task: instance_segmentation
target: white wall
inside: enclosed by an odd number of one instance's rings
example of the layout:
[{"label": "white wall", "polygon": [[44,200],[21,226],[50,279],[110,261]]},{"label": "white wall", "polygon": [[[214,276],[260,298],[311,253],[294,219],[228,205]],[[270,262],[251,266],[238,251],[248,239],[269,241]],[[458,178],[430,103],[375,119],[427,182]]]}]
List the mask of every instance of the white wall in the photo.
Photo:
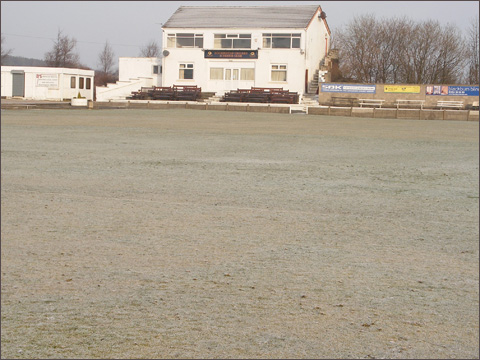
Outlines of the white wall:
[{"label": "white wall", "polygon": [[96,87],[96,101],[105,101],[125,99],[129,96],[131,96],[131,92],[138,91],[143,87],[149,87],[153,86],[151,78],[141,78],[127,81],[119,81],[114,84],[106,84],[108,86]]},{"label": "white wall", "polygon": [[330,35],[324,20],[319,18],[320,12],[319,8],[306,31],[306,66],[309,71],[309,81],[312,80],[315,71],[319,68],[320,62],[327,54],[330,47]]},{"label": "white wall", "polygon": [[153,57],[119,57],[119,81],[128,81],[131,79],[137,79],[141,77],[152,78],[152,86],[161,86],[161,73],[154,74],[153,70],[154,66],[161,66],[162,64],[161,58]]},{"label": "white wall", "polygon": [[[169,55],[163,57],[163,69],[162,86],[183,85],[196,85],[202,88],[202,92],[215,92],[220,96],[226,91],[239,88],[262,87],[278,87],[303,94],[305,90],[305,70],[309,68],[308,81],[312,79],[315,72],[319,67],[320,61],[325,55],[325,35],[327,31],[323,20],[319,19],[317,12],[308,30],[287,28],[279,29],[190,29],[173,28],[163,29],[163,49],[168,50]],[[258,59],[204,59],[204,49],[211,50],[221,50],[214,48],[214,33],[236,34],[243,33],[252,33],[251,50],[258,50]],[[263,33],[302,33],[300,49],[263,49]],[[210,71],[212,67],[236,68],[253,67],[255,71],[255,79],[251,81],[241,81],[235,82],[224,80],[210,80]],[[200,33],[204,35],[203,48],[167,48],[167,37],[168,33]],[[287,82],[276,82],[271,79],[271,64],[287,64]],[[179,79],[179,63],[194,63],[194,79],[190,80]]]},{"label": "white wall", "polygon": [[[12,97],[13,81],[12,71],[24,71],[25,76],[24,99],[47,100],[57,100],[71,99],[77,96],[79,92],[84,97],[93,101],[94,81],[94,71],[78,69],[62,68],[15,66],[1,66],[1,97]],[[71,88],[71,78],[75,77],[75,87]],[[87,79],[90,79],[90,89],[86,89]],[[83,78],[83,87],[79,88],[80,78]]]}]

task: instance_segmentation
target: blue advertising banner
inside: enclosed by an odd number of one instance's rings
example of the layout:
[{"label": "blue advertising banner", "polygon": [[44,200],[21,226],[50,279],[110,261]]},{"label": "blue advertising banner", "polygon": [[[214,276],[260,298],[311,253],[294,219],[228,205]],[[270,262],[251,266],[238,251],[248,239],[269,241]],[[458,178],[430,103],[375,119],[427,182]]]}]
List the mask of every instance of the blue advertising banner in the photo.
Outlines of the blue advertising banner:
[{"label": "blue advertising banner", "polygon": [[376,92],[376,86],[374,85],[356,85],[348,84],[350,85],[340,84],[322,84],[321,89],[322,92],[348,93],[366,93],[375,94]]},{"label": "blue advertising banner", "polygon": [[239,51],[237,50],[204,50],[204,58],[217,58],[240,59],[258,59],[258,50]]},{"label": "blue advertising banner", "polygon": [[426,86],[426,95],[439,95],[448,96],[446,95],[455,96],[479,96],[479,86],[455,86],[438,85],[434,86]]}]

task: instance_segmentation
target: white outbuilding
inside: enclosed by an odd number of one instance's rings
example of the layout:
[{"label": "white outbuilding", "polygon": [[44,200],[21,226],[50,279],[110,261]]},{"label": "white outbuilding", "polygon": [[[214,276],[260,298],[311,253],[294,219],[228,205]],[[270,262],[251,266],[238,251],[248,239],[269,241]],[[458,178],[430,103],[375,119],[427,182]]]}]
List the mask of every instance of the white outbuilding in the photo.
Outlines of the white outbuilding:
[{"label": "white outbuilding", "polygon": [[94,70],[89,70],[66,68],[42,67],[20,66],[1,66],[1,94],[2,98],[19,98],[37,100],[52,100],[61,101],[74,98],[79,94],[88,100],[93,100],[94,92]]},{"label": "white outbuilding", "polygon": [[292,5],[294,6],[181,6],[177,10],[162,27],[162,63],[163,67],[162,86],[183,85],[195,85],[201,87],[203,92],[214,92],[221,95],[230,90],[253,87],[274,88],[281,88],[302,94],[317,91],[318,85],[319,73],[330,48],[330,33],[325,14],[320,6]]}]

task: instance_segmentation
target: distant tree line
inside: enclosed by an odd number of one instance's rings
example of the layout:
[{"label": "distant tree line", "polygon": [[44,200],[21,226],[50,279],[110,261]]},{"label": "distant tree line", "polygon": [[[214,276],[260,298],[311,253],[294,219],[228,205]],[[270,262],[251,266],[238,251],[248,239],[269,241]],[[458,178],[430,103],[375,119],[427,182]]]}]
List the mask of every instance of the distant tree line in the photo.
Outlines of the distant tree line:
[{"label": "distant tree line", "polygon": [[[66,35],[59,29],[55,40],[51,49],[46,53],[43,60],[29,59],[11,56],[13,49],[5,47],[5,37],[1,35],[1,63],[4,65],[12,63],[12,65],[24,65],[25,62],[29,65],[55,67],[76,68],[92,70],[87,66],[83,65],[80,61],[80,57],[77,51],[77,40],[73,37]],[[114,83],[118,78],[118,70],[114,67],[116,60],[115,55],[110,44],[107,39],[104,46],[98,56],[97,69],[95,75],[95,86],[103,86],[109,83]],[[160,52],[160,48],[154,39],[140,48],[139,56],[144,57],[158,57]]]},{"label": "distant tree line", "polygon": [[472,21],[468,34],[464,37],[456,26],[429,20],[416,22],[406,18],[398,18],[378,20],[372,14],[356,17],[342,29],[334,34],[334,45],[339,51],[340,70],[341,74],[339,81],[370,83],[441,84],[452,84],[459,83],[478,84],[479,78],[479,32],[478,17]]},{"label": "distant tree line", "polygon": [[1,36],[1,63],[3,64],[5,59],[12,53],[12,49],[9,49],[5,48],[5,38],[2,34]]}]

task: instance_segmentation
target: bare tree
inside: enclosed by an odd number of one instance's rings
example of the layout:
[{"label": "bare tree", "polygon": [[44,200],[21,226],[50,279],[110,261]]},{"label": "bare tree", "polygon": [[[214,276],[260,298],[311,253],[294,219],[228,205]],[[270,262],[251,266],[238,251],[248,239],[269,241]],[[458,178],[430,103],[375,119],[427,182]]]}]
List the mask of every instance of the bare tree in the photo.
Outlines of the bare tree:
[{"label": "bare tree", "polygon": [[62,31],[58,30],[57,38],[51,51],[46,53],[44,59],[48,66],[55,67],[65,67],[70,68],[77,67],[79,63],[79,55],[75,51],[77,42],[75,38],[70,38],[66,35],[62,35]]},{"label": "bare tree", "polygon": [[160,52],[160,49],[157,43],[153,40],[150,41],[150,42],[143,47],[141,49],[140,56],[145,57],[158,57]]},{"label": "bare tree", "polygon": [[101,71],[106,74],[110,74],[113,72],[114,58],[114,54],[112,49],[107,40],[106,42],[103,49],[103,50],[99,55],[99,61],[100,71]]},{"label": "bare tree", "polygon": [[469,29],[466,42],[467,60],[468,67],[467,82],[470,84],[479,84],[479,44],[479,17],[477,16],[471,20],[471,25]]},{"label": "bare tree", "polygon": [[338,47],[340,51],[341,69],[346,78],[357,82],[376,83],[414,83],[418,84],[433,83],[457,83],[461,80],[466,56],[464,42],[458,28],[452,25],[443,25],[436,21],[425,21],[416,23],[406,18],[400,19],[385,19],[379,22],[372,14],[354,18],[338,36]]},{"label": "bare tree", "polygon": [[99,70],[95,73],[95,86],[105,86],[109,83],[114,83],[118,78],[118,72],[114,71],[115,55],[110,45],[107,40],[101,53],[99,54],[98,59]]},{"label": "bare tree", "polygon": [[6,57],[10,55],[12,53],[12,49],[5,49],[4,45],[5,41],[5,38],[2,34],[1,39],[1,62],[3,63]]},{"label": "bare tree", "polygon": [[459,82],[462,80],[467,58],[465,43],[462,38],[461,31],[456,27],[452,25],[447,25],[442,28],[441,35],[438,40],[439,44],[439,50],[435,55],[435,67],[431,69],[431,73],[430,78],[432,83],[449,84]]},{"label": "bare tree", "polygon": [[418,84],[429,83],[435,82],[432,76],[432,71],[436,71],[436,56],[440,49],[440,45],[438,40],[441,36],[441,26],[436,21],[428,21],[415,24],[406,35],[406,46],[402,49],[401,56],[402,82]]},{"label": "bare tree", "polygon": [[375,57],[377,52],[375,49],[375,34],[377,31],[377,24],[374,15],[364,15],[359,17],[355,17],[352,22],[348,24],[347,28],[343,31],[338,32],[336,40],[339,45],[339,55],[343,63],[342,73],[347,77],[359,82],[375,82]]},{"label": "bare tree", "polygon": [[413,25],[411,21],[405,18],[395,18],[393,19],[385,19],[380,22],[378,26],[378,31],[376,35],[377,41],[377,60],[376,65],[378,69],[377,71],[378,75],[376,81],[380,83],[396,83],[400,76],[400,64],[398,60],[402,52],[406,45],[404,40],[409,28]]}]

